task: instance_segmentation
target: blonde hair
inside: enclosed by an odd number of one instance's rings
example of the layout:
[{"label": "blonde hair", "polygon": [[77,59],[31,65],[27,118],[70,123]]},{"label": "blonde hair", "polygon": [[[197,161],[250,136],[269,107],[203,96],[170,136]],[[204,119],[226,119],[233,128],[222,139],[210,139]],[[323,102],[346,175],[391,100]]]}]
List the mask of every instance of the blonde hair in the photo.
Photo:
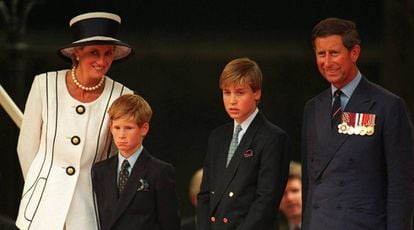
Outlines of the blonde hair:
[{"label": "blonde hair", "polygon": [[115,120],[126,115],[126,116],[130,116],[134,118],[138,126],[140,126],[145,123],[149,123],[152,116],[152,110],[149,104],[145,100],[145,99],[138,95],[134,94],[125,94],[116,99],[109,108],[108,113],[111,121]]},{"label": "blonde hair", "polygon": [[300,180],[302,178],[301,165],[300,163],[293,161],[291,161],[289,167],[289,178],[296,178]]},{"label": "blonde hair", "polygon": [[247,83],[251,87],[254,92],[261,89],[262,85],[262,73],[257,63],[249,58],[245,57],[246,58],[241,58],[235,59],[229,62],[224,68],[221,74],[219,83],[219,87],[222,89],[232,84],[239,85]]}]

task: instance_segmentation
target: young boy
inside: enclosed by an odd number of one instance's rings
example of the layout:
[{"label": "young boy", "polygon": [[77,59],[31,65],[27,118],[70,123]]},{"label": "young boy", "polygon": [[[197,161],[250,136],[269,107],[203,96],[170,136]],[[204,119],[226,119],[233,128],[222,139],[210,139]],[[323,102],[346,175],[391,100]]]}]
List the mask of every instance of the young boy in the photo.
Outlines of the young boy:
[{"label": "young boy", "polygon": [[203,175],[200,193],[198,198],[197,223],[199,230],[212,229],[271,229],[278,212],[278,207],[285,188],[288,173],[289,161],[289,153],[288,136],[283,130],[268,121],[262,113],[256,108],[261,96],[262,72],[255,62],[247,58],[240,58],[232,61],[226,65],[221,75],[219,84],[222,91],[224,106],[228,114],[234,121],[217,128],[211,134],[209,139],[207,153],[203,168]]},{"label": "young boy", "polygon": [[113,229],[136,229],[173,230],[181,228],[178,208],[178,201],[175,188],[175,175],[172,165],[155,158],[142,146],[142,142],[149,130],[149,123],[152,115],[152,111],[148,103],[140,96],[128,94],[120,97],[114,101],[108,111],[111,122],[110,129],[117,147],[119,151],[117,155],[95,165],[93,169],[93,184],[96,196],[100,222],[102,230]]}]

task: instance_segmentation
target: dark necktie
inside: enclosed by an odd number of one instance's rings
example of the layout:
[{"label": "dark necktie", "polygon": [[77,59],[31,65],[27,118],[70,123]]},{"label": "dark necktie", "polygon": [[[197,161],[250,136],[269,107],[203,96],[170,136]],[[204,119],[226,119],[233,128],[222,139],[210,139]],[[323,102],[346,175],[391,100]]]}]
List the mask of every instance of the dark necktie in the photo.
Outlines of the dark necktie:
[{"label": "dark necktie", "polygon": [[342,111],[341,108],[341,104],[340,97],[342,93],[342,91],[340,90],[336,90],[334,93],[334,101],[332,109],[331,117],[332,121],[332,129],[336,129],[336,128],[340,123]]},{"label": "dark necktie", "polygon": [[229,149],[228,154],[226,166],[227,167],[234,154],[235,150],[237,149],[238,143],[238,138],[239,134],[242,129],[240,125],[237,125],[232,138]]},{"label": "dark necktie", "polygon": [[118,188],[119,194],[121,194],[124,189],[129,176],[129,173],[128,169],[130,166],[128,160],[124,159],[123,163],[122,161],[121,169],[119,173]]}]

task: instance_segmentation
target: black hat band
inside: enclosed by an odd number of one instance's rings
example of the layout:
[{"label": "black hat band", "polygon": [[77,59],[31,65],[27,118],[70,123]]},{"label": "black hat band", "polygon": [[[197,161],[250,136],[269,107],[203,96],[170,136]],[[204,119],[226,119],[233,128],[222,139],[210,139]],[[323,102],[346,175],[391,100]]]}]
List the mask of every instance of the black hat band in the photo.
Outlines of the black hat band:
[{"label": "black hat band", "polygon": [[105,18],[90,18],[92,19],[82,20],[77,22],[72,25],[71,28],[75,41],[91,37],[98,36],[102,36],[115,38],[117,35],[119,31],[120,24],[118,22],[111,19]]}]

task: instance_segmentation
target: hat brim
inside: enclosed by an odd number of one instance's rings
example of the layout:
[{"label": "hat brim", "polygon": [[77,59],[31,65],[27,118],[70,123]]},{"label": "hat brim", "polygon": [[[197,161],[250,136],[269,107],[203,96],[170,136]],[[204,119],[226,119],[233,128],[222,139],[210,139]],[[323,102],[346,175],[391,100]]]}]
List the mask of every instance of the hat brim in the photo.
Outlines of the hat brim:
[{"label": "hat brim", "polygon": [[94,40],[78,42],[74,42],[59,49],[58,51],[58,55],[64,59],[64,60],[72,62],[73,54],[75,46],[76,47],[88,46],[101,45],[113,45],[115,46],[113,63],[118,63],[127,59],[134,55],[135,53],[134,49],[132,47],[125,43],[115,39],[113,40]]}]

